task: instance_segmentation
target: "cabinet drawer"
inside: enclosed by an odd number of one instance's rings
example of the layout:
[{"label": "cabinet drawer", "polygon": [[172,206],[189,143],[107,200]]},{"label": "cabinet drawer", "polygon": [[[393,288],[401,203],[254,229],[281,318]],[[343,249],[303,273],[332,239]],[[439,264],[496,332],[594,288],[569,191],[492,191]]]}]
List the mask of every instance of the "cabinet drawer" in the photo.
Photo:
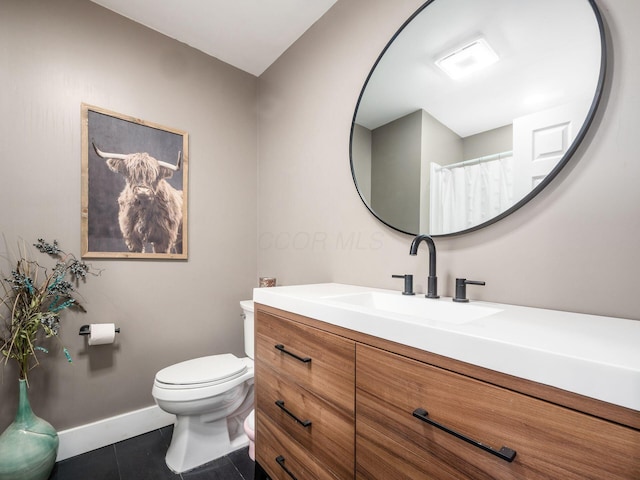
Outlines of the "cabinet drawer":
[{"label": "cabinet drawer", "polygon": [[352,474],[344,478],[335,476],[313,458],[299,445],[285,434],[258,410],[256,420],[256,444],[258,448],[256,452],[256,459],[272,480],[345,480],[345,478],[353,478]]},{"label": "cabinet drawer", "polygon": [[299,385],[347,412],[354,413],[355,342],[351,340],[269,314],[258,310],[256,324],[256,375],[258,379],[263,368],[268,367],[278,372],[279,376]]},{"label": "cabinet drawer", "polygon": [[355,448],[354,443],[354,416],[347,413],[295,384],[289,382],[267,367],[256,373],[258,416],[266,415],[284,434],[297,442],[312,456],[334,473],[338,478],[346,480],[353,477]]},{"label": "cabinet drawer", "polygon": [[[363,479],[457,478],[490,479],[640,479],[640,432],[524,395],[520,394],[372,347],[357,345],[356,404],[358,415],[356,422],[357,476]],[[517,452],[512,462],[505,461],[480,448],[413,416],[415,409],[423,409],[428,413],[424,416],[452,430],[493,450],[499,450],[504,446]]]}]

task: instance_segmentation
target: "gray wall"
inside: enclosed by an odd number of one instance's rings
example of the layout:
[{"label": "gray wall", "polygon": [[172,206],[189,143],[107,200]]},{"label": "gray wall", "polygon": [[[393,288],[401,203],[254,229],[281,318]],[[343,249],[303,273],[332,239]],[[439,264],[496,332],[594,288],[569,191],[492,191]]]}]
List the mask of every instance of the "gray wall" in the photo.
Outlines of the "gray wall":
[{"label": "gray wall", "polygon": [[466,137],[462,140],[463,154],[463,160],[468,160],[513,150],[513,124],[501,127],[477,134]]},{"label": "gray wall", "polygon": [[[424,110],[419,110],[390,122],[371,131],[359,125],[354,128],[352,143],[355,161],[355,169],[360,193],[367,192],[365,198],[379,217],[405,232],[428,232],[430,211],[430,178],[431,162],[437,162],[440,166],[463,161],[463,139]],[[483,140],[484,134],[475,135],[471,142],[479,146],[476,150],[494,146],[496,134],[492,131],[487,134],[487,140]],[[504,135],[497,135],[501,140]]]},{"label": "gray wall", "polygon": [[422,150],[422,111],[417,111],[372,130],[371,179],[371,207],[383,219],[392,218],[396,222],[396,226],[402,230],[412,232],[418,231],[420,219],[420,193]]},{"label": "gray wall", "polygon": [[[428,255],[423,247],[417,257],[407,255],[411,238],[385,227],[368,212],[355,191],[349,169],[349,132],[356,101],[369,70],[390,37],[423,0],[349,0],[339,2],[259,79],[259,229],[258,270],[260,275],[275,275],[283,285],[331,281],[400,289],[400,281],[391,279],[391,274],[414,273],[418,289],[425,290]],[[638,289],[640,221],[640,163],[636,156],[640,105],[640,68],[635,47],[640,41],[636,20],[640,14],[640,4],[635,0],[598,0],[608,27],[611,46],[607,86],[600,111],[587,138],[567,167],[542,194],[512,215],[490,227],[458,237],[436,239],[441,294],[452,295],[456,276],[486,281],[488,285],[470,290],[470,297],[501,302],[640,319]]]},{"label": "gray wall", "polygon": [[[152,122],[187,131],[190,136],[189,260],[185,261],[91,260],[103,273],[78,289],[89,313],[64,316],[62,338],[75,360],[69,366],[55,343],[49,356],[41,355],[42,366],[32,371],[31,403],[36,412],[60,430],[154,404],[150,391],[155,373],[164,366],[200,355],[228,352],[243,354],[241,311],[237,301],[251,297],[256,278],[256,108],[257,82],[256,78],[84,0],[3,0],[0,4],[0,117],[2,172],[0,179],[0,231],[14,251],[19,237],[30,243],[41,236],[58,240],[63,248],[77,254],[80,249],[80,103],[84,102]],[[115,322],[122,329],[115,346],[86,347],[77,332],[83,323]],[[0,429],[10,422],[15,413],[16,385],[13,367],[6,366],[0,391]]]},{"label": "gray wall", "polygon": [[357,179],[359,192],[370,205],[371,199],[371,140],[372,132],[365,127],[355,124],[353,132],[352,145],[353,154],[351,158],[353,163],[352,168]]},{"label": "gray wall", "polygon": [[427,112],[422,110],[423,127],[422,131],[423,159],[426,163],[426,170],[430,172],[430,163],[435,162],[442,166],[459,162],[464,160],[463,151],[463,146],[464,140],[451,130]]}]

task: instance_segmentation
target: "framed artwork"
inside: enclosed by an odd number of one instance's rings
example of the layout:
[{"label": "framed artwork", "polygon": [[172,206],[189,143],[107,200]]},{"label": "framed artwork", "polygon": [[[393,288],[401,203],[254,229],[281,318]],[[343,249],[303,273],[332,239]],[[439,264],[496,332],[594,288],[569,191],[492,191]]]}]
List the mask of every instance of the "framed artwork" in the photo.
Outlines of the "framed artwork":
[{"label": "framed artwork", "polygon": [[83,258],[128,258],[187,259],[188,237],[187,221],[188,189],[188,136],[186,132],[156,124],[82,103],[81,109],[82,125],[82,191],[81,254]]}]

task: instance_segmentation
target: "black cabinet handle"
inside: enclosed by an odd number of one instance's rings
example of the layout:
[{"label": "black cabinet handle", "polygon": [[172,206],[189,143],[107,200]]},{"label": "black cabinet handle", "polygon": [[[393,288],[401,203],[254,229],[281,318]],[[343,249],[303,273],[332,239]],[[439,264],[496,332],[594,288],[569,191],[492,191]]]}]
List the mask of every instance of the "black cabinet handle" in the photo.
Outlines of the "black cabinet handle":
[{"label": "black cabinet handle", "polygon": [[277,400],[276,399],[275,404],[288,415],[305,428],[311,426],[312,422],[309,420],[301,420],[295,415],[285,407],[285,402],[282,400]]},{"label": "black cabinet handle", "polygon": [[280,466],[287,474],[291,479],[296,480],[298,479],[292,474],[292,473],[285,465],[285,458],[281,455],[275,458],[276,461]]},{"label": "black cabinet handle", "polygon": [[512,462],[516,455],[516,451],[504,446],[497,450],[474,440],[443,425],[428,418],[428,412],[420,407],[413,411],[413,416],[458,438],[471,444],[508,462]]},{"label": "black cabinet handle", "polygon": [[309,357],[302,357],[295,354],[287,350],[286,350],[285,346],[281,344],[278,344],[274,346],[274,347],[283,353],[287,354],[291,356],[304,363],[310,363],[312,359]]}]

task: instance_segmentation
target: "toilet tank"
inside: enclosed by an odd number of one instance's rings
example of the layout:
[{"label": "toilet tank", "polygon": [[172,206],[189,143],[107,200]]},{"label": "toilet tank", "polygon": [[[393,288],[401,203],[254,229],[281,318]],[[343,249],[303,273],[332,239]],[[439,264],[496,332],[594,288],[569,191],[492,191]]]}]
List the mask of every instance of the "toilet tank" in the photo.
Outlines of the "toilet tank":
[{"label": "toilet tank", "polygon": [[253,300],[246,300],[239,302],[243,311],[242,316],[244,323],[244,338],[245,352],[248,357],[252,359],[254,358],[254,307]]}]

